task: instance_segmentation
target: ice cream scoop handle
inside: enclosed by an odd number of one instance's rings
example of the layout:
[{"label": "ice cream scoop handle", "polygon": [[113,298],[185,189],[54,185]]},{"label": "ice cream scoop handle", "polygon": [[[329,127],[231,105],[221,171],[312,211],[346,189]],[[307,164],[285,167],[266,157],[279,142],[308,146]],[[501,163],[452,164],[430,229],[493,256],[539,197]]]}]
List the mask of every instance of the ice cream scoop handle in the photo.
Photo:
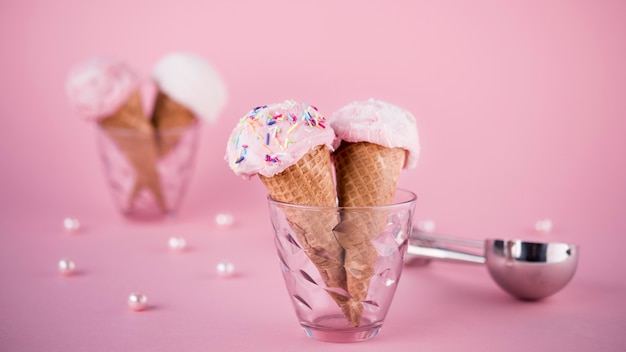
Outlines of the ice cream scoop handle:
[{"label": "ice cream scoop handle", "polygon": [[411,238],[416,240],[430,242],[438,244],[446,243],[446,244],[466,246],[469,247],[484,248],[484,241],[474,240],[470,239],[466,239],[444,236],[439,234],[435,234],[427,233],[418,229],[414,228],[411,234]]},{"label": "ice cream scoop handle", "polygon": [[485,264],[485,257],[483,256],[449,249],[432,247],[424,247],[416,245],[410,244],[408,248],[407,254],[421,257],[426,258],[455,261],[478,264]]}]

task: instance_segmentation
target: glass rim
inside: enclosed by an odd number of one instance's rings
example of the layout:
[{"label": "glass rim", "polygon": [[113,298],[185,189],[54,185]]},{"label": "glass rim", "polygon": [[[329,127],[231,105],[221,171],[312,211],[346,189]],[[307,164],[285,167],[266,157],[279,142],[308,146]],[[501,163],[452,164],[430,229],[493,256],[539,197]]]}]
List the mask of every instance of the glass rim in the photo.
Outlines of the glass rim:
[{"label": "glass rim", "polygon": [[308,205],[295,204],[276,200],[267,195],[267,199],[270,204],[284,206],[296,209],[304,209],[322,211],[327,210],[331,210],[335,211],[340,210],[372,210],[370,209],[384,210],[397,208],[416,203],[418,196],[413,192],[403,188],[396,188],[396,195],[398,191],[406,194],[408,199],[398,201],[385,205],[363,206],[332,206],[326,205],[322,206]]}]

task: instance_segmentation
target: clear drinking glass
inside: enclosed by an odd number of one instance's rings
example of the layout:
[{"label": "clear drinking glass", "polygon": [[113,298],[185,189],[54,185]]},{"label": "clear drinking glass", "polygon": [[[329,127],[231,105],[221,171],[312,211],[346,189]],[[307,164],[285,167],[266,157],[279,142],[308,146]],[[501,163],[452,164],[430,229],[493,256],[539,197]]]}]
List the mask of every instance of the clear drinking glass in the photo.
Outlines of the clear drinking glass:
[{"label": "clear drinking glass", "polygon": [[397,189],[393,204],[384,206],[356,207],[324,207],[296,205],[276,201],[268,197],[271,221],[275,232],[275,243],[285,283],[297,317],[301,326],[309,337],[319,340],[333,342],[352,342],[369,340],[377,335],[388,312],[400,278],[411,231],[416,195],[410,191]]},{"label": "clear drinking glass", "polygon": [[200,122],[188,126],[173,128],[150,133],[124,128],[98,126],[96,130],[99,153],[114,200],[122,214],[134,219],[152,219],[175,215],[179,208],[193,171],[199,136]]}]

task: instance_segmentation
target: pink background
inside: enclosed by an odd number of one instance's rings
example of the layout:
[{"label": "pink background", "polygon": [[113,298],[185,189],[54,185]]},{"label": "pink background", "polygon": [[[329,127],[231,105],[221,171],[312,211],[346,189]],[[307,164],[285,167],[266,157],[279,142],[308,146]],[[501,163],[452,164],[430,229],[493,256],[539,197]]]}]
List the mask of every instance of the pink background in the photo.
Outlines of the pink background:
[{"label": "pink background", "polygon": [[[434,350],[526,351],[537,350],[623,351],[626,347],[626,272],[623,254],[626,225],[626,1],[151,1],[111,0],[98,2],[9,0],[0,4],[0,41],[3,53],[0,68],[0,237],[0,351],[327,350],[331,351]],[[370,342],[350,345],[327,344],[308,339],[297,326],[275,258],[263,187],[258,180],[245,181],[233,175],[223,159],[227,137],[235,122],[253,106],[295,98],[315,105],[328,116],[346,103],[371,97],[386,100],[412,111],[418,122],[423,153],[417,169],[404,172],[399,185],[419,193],[416,221],[433,219],[439,232],[466,238],[511,237],[577,243],[581,254],[578,272],[565,291],[536,304],[517,302],[498,290],[482,268],[437,262],[426,268],[407,268],[381,334]],[[115,210],[99,164],[92,125],[79,120],[66,101],[63,86],[69,67],[99,53],[123,58],[146,75],[159,57],[173,50],[193,51],[211,60],[222,72],[230,92],[230,101],[218,124],[204,127],[195,173],[178,220],[140,224],[123,219]],[[150,298],[150,310],[139,313],[129,312],[124,301],[132,290],[142,290]],[[65,255],[75,260],[80,270],[75,277],[63,278],[56,271],[56,262]],[[224,258],[233,262],[239,275],[226,281],[215,277],[215,264]],[[191,248],[186,253],[169,253],[166,242],[170,236],[186,236]],[[236,226],[225,230],[215,225],[214,216],[223,210],[235,214]],[[84,226],[78,234],[66,234],[61,225],[65,216],[77,217]],[[550,235],[533,231],[535,221],[548,217],[555,225]]]}]

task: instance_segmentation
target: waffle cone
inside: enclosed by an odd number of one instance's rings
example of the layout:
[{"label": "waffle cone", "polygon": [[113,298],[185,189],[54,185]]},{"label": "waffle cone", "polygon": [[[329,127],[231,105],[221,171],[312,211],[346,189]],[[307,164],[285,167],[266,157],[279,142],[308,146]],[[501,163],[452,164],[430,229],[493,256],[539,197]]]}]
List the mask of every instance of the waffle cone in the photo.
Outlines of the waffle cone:
[{"label": "waffle cone", "polygon": [[[135,170],[136,174],[136,180],[128,200],[129,209],[131,209],[135,199],[141,190],[145,188],[151,192],[162,211],[166,212],[166,204],[156,167],[157,152],[153,129],[148,120],[144,117],[143,113],[140,92],[136,91],[129,98],[124,105],[117,110],[114,114],[99,121],[99,125],[124,155]],[[130,133],[119,133],[125,129]]]},{"label": "waffle cone", "polygon": [[[337,180],[337,191],[340,207],[357,207],[381,205],[387,205],[392,203],[400,173],[404,165],[406,154],[406,150],[399,148],[388,148],[375,144],[365,142],[353,143],[342,142],[341,146],[333,153]],[[334,229],[337,240],[345,250],[344,266],[346,271],[347,288],[351,298],[349,303],[356,314],[355,319],[360,321],[363,310],[363,303],[366,299],[371,279],[375,273],[374,267],[378,254],[371,241],[384,229],[387,219],[387,214],[383,212],[358,210],[353,211],[347,210],[342,213],[341,223]]]},{"label": "waffle cone", "polygon": [[[300,212],[296,209],[289,208],[284,210],[298,241],[319,272],[326,286],[326,290],[339,306],[346,317],[352,322],[352,312],[347,295],[346,274],[343,265],[344,250],[338,242],[333,233],[333,229],[339,222],[338,216],[334,208],[325,213],[321,211],[315,218],[311,218],[310,214]],[[272,177],[260,176],[272,199],[283,202],[311,206],[328,206],[333,207],[337,204],[329,150],[325,146],[321,145],[308,152],[302,159],[282,172]]]},{"label": "waffle cone", "polygon": [[151,121],[157,132],[157,138],[158,156],[162,157],[168,154],[178,143],[182,137],[182,133],[167,133],[173,129],[180,129],[192,125],[197,122],[197,118],[193,112],[177,102],[164,93],[159,91],[156,98]]}]

